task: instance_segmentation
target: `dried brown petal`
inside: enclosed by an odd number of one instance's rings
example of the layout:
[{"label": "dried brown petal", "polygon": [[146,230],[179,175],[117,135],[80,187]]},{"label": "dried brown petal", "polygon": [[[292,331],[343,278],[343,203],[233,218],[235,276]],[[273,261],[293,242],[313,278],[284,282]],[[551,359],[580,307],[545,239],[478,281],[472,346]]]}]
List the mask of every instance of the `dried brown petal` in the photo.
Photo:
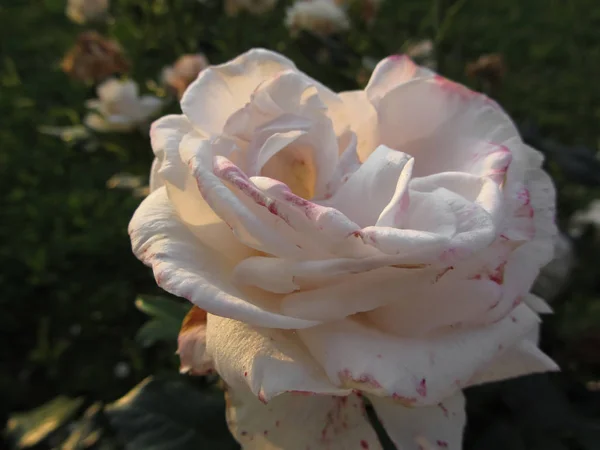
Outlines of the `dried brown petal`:
[{"label": "dried brown petal", "polygon": [[73,79],[81,81],[90,81],[99,82],[117,73],[125,73],[129,71],[130,65],[124,55],[120,46],[116,41],[107,39],[95,31],[87,31],[80,34],[77,39],[76,43],[65,56],[61,64],[62,70]]}]

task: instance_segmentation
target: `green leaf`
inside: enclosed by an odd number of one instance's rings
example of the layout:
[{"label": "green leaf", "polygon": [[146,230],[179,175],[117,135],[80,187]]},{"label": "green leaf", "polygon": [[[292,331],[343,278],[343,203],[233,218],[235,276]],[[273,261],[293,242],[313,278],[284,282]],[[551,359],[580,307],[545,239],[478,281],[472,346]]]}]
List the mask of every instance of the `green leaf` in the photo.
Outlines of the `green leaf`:
[{"label": "green leaf", "polygon": [[228,431],[225,422],[225,405],[223,392],[211,389],[198,389],[183,377],[147,378],[120,400],[106,407],[105,411],[115,432],[128,450],[195,450],[200,449],[227,450],[239,448]]},{"label": "green leaf", "polygon": [[80,397],[74,399],[63,396],[60,396],[35,409],[28,412],[13,415],[9,418],[7,426],[7,431],[10,437],[14,440],[15,448],[21,449],[31,447],[41,442],[51,434],[57,430],[71,419],[82,405],[84,400]]},{"label": "green leaf", "polygon": [[181,323],[186,314],[191,309],[191,305],[182,303],[165,297],[153,296],[139,296],[135,303],[137,308],[141,311],[152,317],[176,320]]},{"label": "green leaf", "polygon": [[85,450],[89,449],[100,450],[113,450],[119,448],[109,434],[104,422],[103,411],[103,406],[101,402],[97,402],[90,406],[79,420],[75,422],[69,435],[65,437],[64,442],[59,446],[60,450]]},{"label": "green leaf", "polygon": [[140,343],[147,346],[152,345],[159,341],[176,342],[182,322],[191,306],[164,297],[144,296],[137,299],[135,303],[139,310],[153,318],[139,329],[136,338]]},{"label": "green leaf", "polygon": [[136,340],[144,346],[151,346],[158,342],[163,341],[175,343],[178,337],[180,327],[180,323],[175,323],[168,320],[163,320],[155,319],[147,322],[139,329],[136,335]]}]

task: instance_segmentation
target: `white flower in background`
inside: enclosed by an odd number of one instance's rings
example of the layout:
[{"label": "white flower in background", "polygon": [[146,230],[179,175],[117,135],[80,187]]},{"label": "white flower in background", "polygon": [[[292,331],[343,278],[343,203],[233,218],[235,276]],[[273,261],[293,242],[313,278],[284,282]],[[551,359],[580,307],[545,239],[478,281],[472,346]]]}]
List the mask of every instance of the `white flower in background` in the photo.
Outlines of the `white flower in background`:
[{"label": "white flower in background", "polygon": [[101,20],[107,16],[109,5],[109,0],[68,0],[66,11],[68,18],[74,22],[82,24],[87,22]]},{"label": "white flower in background", "polygon": [[285,23],[293,35],[297,34],[299,31],[304,30],[320,35],[325,36],[340,32],[349,29],[350,23],[345,11],[332,0],[299,0],[287,9]]},{"label": "white flower in background", "polygon": [[202,53],[196,54],[187,54],[180,57],[174,64],[163,69],[162,76],[163,84],[175,92],[180,99],[187,88],[197,77],[199,73],[209,65],[207,58]]},{"label": "white flower in background", "polygon": [[576,212],[572,217],[569,224],[569,231],[571,235],[578,237],[582,235],[586,227],[590,225],[600,228],[600,200],[593,200],[586,209]]},{"label": "white flower in background", "polygon": [[88,127],[100,132],[129,131],[146,122],[162,108],[163,101],[157,97],[149,95],[140,96],[137,84],[131,80],[108,79],[97,88],[98,98],[86,102],[87,107],[94,110],[85,117],[84,122]]},{"label": "white flower in background", "polygon": [[465,419],[463,387],[558,368],[535,344],[540,312],[549,309],[543,300],[529,293],[541,267],[552,259],[554,235],[554,187],[541,167],[543,156],[523,143],[509,117],[492,100],[415,65],[408,57],[389,57],[378,64],[365,90],[336,93],[298,70],[290,60],[267,50],[253,50],[225,64],[207,68],[187,90],[181,102],[183,115],[169,115],[152,124],[151,139],[156,158],[151,175],[151,193],[141,204],[128,227],[135,255],[153,269],[158,286],[196,304],[179,338],[182,369],[200,374],[215,368],[228,386],[228,423],[236,439],[247,449],[382,448],[365,415],[361,395],[368,397],[393,441],[402,449],[432,448],[459,449]]},{"label": "white flower in background", "polygon": [[426,67],[432,70],[435,70],[437,65],[435,58],[435,48],[433,42],[428,39],[413,43],[407,46],[405,50],[405,54],[409,57],[414,60],[421,65]]},{"label": "white flower in background", "polygon": [[237,15],[241,11],[246,11],[251,14],[258,15],[264,14],[274,8],[278,0],[225,0],[225,10],[226,14],[233,16]]},{"label": "white flower in background", "polygon": [[532,290],[537,295],[543,298],[547,301],[552,301],[561,293],[568,280],[575,263],[575,256],[573,250],[573,246],[569,237],[563,234],[557,234],[555,237],[555,245],[554,258],[547,265],[543,267]]}]

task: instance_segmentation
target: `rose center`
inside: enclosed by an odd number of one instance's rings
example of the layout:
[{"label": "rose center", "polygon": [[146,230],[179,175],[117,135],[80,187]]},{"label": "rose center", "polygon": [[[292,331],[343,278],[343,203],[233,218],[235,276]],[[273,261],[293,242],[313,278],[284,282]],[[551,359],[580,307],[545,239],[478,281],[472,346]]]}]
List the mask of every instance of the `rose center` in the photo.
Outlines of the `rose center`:
[{"label": "rose center", "polygon": [[266,164],[262,167],[261,175],[278,180],[286,184],[294,194],[309,200],[315,195],[316,171],[311,152],[308,148],[293,146],[289,146],[279,152],[268,160]]}]

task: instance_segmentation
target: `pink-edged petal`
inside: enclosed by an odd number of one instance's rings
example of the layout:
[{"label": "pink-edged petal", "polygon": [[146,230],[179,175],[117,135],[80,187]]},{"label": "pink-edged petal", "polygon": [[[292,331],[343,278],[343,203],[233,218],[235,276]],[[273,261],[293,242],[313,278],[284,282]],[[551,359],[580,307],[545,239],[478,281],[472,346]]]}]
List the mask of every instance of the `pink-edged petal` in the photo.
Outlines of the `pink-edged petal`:
[{"label": "pink-edged petal", "polygon": [[241,170],[226,158],[221,156],[213,158],[213,140],[191,140],[183,143],[185,155],[202,197],[218,217],[230,226],[236,237],[247,246],[264,252],[286,257],[292,257],[302,255],[303,251],[294,240],[291,235],[293,231],[278,215],[272,213],[264,207],[265,203],[259,190],[252,184]]},{"label": "pink-edged petal", "polygon": [[482,370],[471,379],[468,384],[470,386],[499,381],[530,374],[559,370],[558,365],[538,348],[536,342],[529,339],[524,339],[515,345],[507,349],[501,353],[495,358]]},{"label": "pink-edged petal", "polygon": [[202,71],[199,76],[188,88],[182,98],[181,105],[183,112],[197,128],[210,134],[219,134],[229,117],[249,101],[252,93],[261,83],[282,71],[295,68],[294,64],[289,60],[281,55],[265,49],[253,49],[226,63],[210,67]]},{"label": "pink-edged petal", "polygon": [[432,78],[435,74],[428,69],[417,65],[407,55],[393,55],[384,59],[377,64],[365,89],[365,93],[371,102],[376,105],[383,96],[399,85],[407,82],[415,78]]},{"label": "pink-edged petal", "polygon": [[213,368],[212,361],[206,352],[206,342],[207,312],[194,305],[183,321],[178,338],[178,348],[177,352],[180,358],[180,372],[195,375],[204,375],[211,372]]},{"label": "pink-edged petal", "polygon": [[279,301],[263,294],[258,296],[249,291],[243,292],[231,284],[227,275],[232,271],[231,261],[198,239],[196,235],[181,221],[168,198],[164,188],[160,188],[152,193],[144,200],[136,211],[129,225],[129,232],[134,254],[147,265],[152,267],[157,284],[170,293],[185,298],[210,313],[224,316],[261,326],[284,328],[300,328],[313,325],[318,322],[302,320],[284,316],[278,313]]},{"label": "pink-edged petal", "polygon": [[462,444],[463,430],[466,424],[465,399],[462,392],[458,391],[453,395],[445,399],[436,405],[424,407],[405,407],[390,399],[369,396],[378,417],[382,423],[386,431],[399,450],[462,450]]},{"label": "pink-edged petal", "polygon": [[361,398],[355,395],[341,397],[325,396],[307,396],[300,394],[284,394],[275,398],[266,405],[259,402],[253,394],[245,390],[231,389],[226,393],[227,407],[227,422],[233,435],[245,450],[378,450],[382,448],[374,431],[369,424]]},{"label": "pink-edged petal", "polygon": [[448,266],[470,257],[493,243],[496,238],[498,221],[501,216],[501,197],[496,184],[491,180],[458,173],[448,173],[435,176],[412,180],[408,194],[408,203],[401,215],[396,217],[397,225],[403,225],[401,229],[385,226],[365,227],[360,235],[364,242],[387,254],[403,255],[407,263],[435,263]]},{"label": "pink-edged petal", "polygon": [[214,367],[227,384],[235,389],[249,389],[256,398],[263,402],[269,402],[275,397],[281,394],[294,391],[316,394],[339,395],[349,394],[350,390],[338,388],[331,383],[321,368],[303,347],[294,331],[255,327],[245,323],[209,314],[206,333],[207,341],[207,353],[214,362]]},{"label": "pink-edged petal", "polygon": [[349,238],[359,227],[338,211],[310,202],[292,193],[286,185],[264,177],[248,178],[238,167],[225,157],[216,156],[211,168],[205,156],[206,150],[202,150],[202,146],[210,146],[210,142],[203,141],[190,161],[191,166],[201,191],[206,201],[220,217],[230,225],[240,240],[250,247],[281,257],[296,259],[303,256],[320,257],[331,255],[329,247],[334,246]]},{"label": "pink-edged petal", "polygon": [[[339,210],[356,223],[363,227],[375,224],[390,202],[406,190],[412,168],[411,156],[380,145],[337,192],[325,204]],[[357,208],[358,203],[361,207]]]},{"label": "pink-edged petal", "polygon": [[[415,177],[450,171],[467,171],[479,159],[490,153],[490,148],[496,148],[503,145],[511,149],[510,139],[515,145],[520,143],[517,129],[505,113],[491,104],[485,96],[463,88],[467,94],[446,89],[437,79],[414,79],[391,90],[383,97],[377,106],[380,143],[415,156]],[[502,171],[502,163],[493,168]],[[483,175],[474,168],[474,175]]]},{"label": "pink-edged petal", "polygon": [[298,331],[300,337],[317,361],[322,364],[331,381],[343,387],[359,389],[377,395],[397,398],[408,404],[421,405],[434,405],[466,384],[471,377],[488,364],[501,349],[511,346],[522,339],[540,319],[527,307],[521,304],[509,316],[487,327],[449,329],[423,338],[402,338],[380,331],[371,324],[358,318],[329,323]]}]

